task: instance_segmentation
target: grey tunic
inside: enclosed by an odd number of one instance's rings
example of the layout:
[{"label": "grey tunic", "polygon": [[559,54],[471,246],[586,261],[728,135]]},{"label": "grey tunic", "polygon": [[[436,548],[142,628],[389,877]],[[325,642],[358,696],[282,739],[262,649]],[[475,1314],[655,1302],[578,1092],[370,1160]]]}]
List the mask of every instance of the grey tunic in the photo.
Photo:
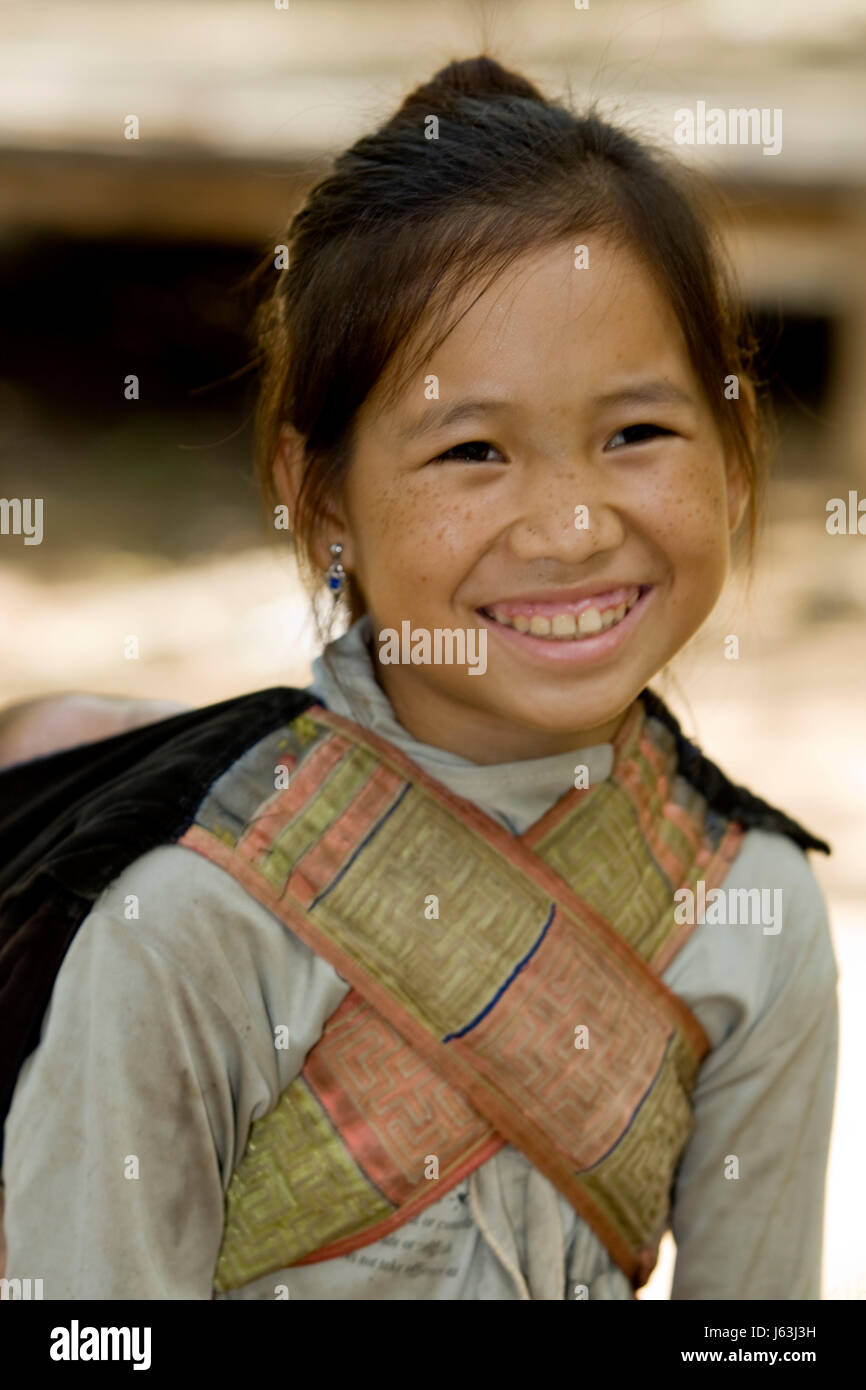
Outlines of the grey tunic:
[{"label": "grey tunic", "polygon": [[[22,1068],[4,1134],[8,1278],[41,1278],[48,1299],[209,1299],[222,1232],[225,1190],[245,1148],[251,1123],[275,1107],[349,985],[224,871],[185,848],[167,845],[142,856],[110,885],[81,925],[58,975],[38,1046]],[[756,925],[698,926],[662,977],[697,1015],[713,1043],[693,1093],[695,1128],[679,1170],[671,1221],[677,1249],[673,1299],[812,1299],[820,1297],[824,1188],[837,1061],[836,967],[824,898],[805,853],[784,836],[750,829],[722,887],[782,889],[782,930],[771,936]],[[237,1299],[631,1299],[630,1286],[594,1233],[522,1154],[507,1146],[446,1195],[388,1237],[340,1259],[274,1272],[222,1297]],[[436,778],[521,834],[572,785],[575,762],[587,764],[591,783],[610,775],[611,744],[508,765],[484,766],[417,742],[399,725],[375,677],[366,646],[368,618],[329,647],[315,665],[312,689],[330,707],[388,738]],[[289,1030],[289,1049],[274,1048],[274,1029]],[[138,899],[139,919],[128,919],[129,894]]]}]

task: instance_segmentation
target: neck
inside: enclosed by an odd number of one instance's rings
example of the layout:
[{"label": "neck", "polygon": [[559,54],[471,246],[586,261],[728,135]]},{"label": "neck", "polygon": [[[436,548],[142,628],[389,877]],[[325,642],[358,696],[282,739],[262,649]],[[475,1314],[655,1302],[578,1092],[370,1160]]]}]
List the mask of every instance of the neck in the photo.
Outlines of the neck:
[{"label": "neck", "polygon": [[418,700],[410,682],[401,679],[401,668],[394,666],[382,667],[371,652],[376,680],[389,700],[399,723],[418,742],[448,751],[481,765],[491,765],[549,757],[613,741],[627,717],[631,705],[601,725],[556,730],[517,725],[492,711],[467,704],[458,706],[452,698],[441,697],[435,690],[426,692],[424,700]]}]

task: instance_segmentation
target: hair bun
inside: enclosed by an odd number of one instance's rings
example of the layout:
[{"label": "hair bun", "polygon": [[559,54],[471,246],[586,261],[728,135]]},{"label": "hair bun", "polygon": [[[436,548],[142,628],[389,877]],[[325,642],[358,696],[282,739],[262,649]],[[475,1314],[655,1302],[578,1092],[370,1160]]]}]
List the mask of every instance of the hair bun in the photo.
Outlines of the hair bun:
[{"label": "hair bun", "polygon": [[497,61],[483,54],[472,58],[453,61],[438,71],[431,79],[414,90],[403,102],[400,111],[417,107],[431,108],[439,104],[450,95],[471,97],[483,99],[489,97],[518,97],[546,104],[546,100],[536,87],[520,74],[505,68]]}]

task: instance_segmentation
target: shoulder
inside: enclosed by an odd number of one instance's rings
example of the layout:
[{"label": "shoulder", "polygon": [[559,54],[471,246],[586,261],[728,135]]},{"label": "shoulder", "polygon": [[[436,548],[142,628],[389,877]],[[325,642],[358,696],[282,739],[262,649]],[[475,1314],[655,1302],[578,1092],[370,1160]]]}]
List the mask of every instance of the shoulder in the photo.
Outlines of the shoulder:
[{"label": "shoulder", "polygon": [[276,916],[258,902],[231,874],[193,851],[178,845],[163,845],[138,857],[109,884],[80,928],[70,952],[120,963],[145,954],[153,964],[153,977],[172,991],[206,1000],[244,1035],[249,1034],[251,1017],[265,1015],[280,1022],[298,1021],[301,1013],[322,1025],[341,999],[346,987],[332,967],[309,949]]},{"label": "shoulder", "polygon": [[787,834],[754,826],[746,832],[739,852],[733,862],[723,885],[726,890],[758,890],[762,895],[762,904],[773,914],[772,921],[763,921],[760,932],[762,939],[775,937],[784,938],[784,949],[779,955],[789,968],[806,957],[823,963],[823,972],[836,973],[827,900],[808,853]]},{"label": "shoulder", "polygon": [[204,987],[215,982],[213,962],[222,955],[224,970],[256,958],[271,937],[276,937],[281,924],[254,899],[230,874],[192,851],[176,844],[165,844],[139,855],[108,884],[79,928],[76,941],[99,934],[119,950],[143,948],[159,956],[184,973],[189,982]]}]

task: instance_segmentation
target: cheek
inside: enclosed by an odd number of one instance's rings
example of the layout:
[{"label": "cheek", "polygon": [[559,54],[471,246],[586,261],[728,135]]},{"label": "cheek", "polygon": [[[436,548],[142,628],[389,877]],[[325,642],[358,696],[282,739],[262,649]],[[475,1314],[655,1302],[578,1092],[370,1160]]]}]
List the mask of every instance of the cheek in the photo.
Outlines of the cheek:
[{"label": "cheek", "polygon": [[446,488],[432,471],[426,476],[419,475],[397,488],[373,483],[356,487],[350,500],[352,518],[359,543],[359,561],[372,577],[387,573],[412,574],[412,582],[432,582],[438,576],[443,578],[457,566],[463,564],[481,530],[482,512],[466,499],[449,496]]},{"label": "cheek", "polygon": [[653,537],[666,551],[683,563],[702,558],[707,561],[714,555],[726,555],[728,543],[727,518],[727,502],[722,469],[697,461],[686,462],[661,480],[657,486],[649,485],[641,503],[641,509],[651,525]]}]

